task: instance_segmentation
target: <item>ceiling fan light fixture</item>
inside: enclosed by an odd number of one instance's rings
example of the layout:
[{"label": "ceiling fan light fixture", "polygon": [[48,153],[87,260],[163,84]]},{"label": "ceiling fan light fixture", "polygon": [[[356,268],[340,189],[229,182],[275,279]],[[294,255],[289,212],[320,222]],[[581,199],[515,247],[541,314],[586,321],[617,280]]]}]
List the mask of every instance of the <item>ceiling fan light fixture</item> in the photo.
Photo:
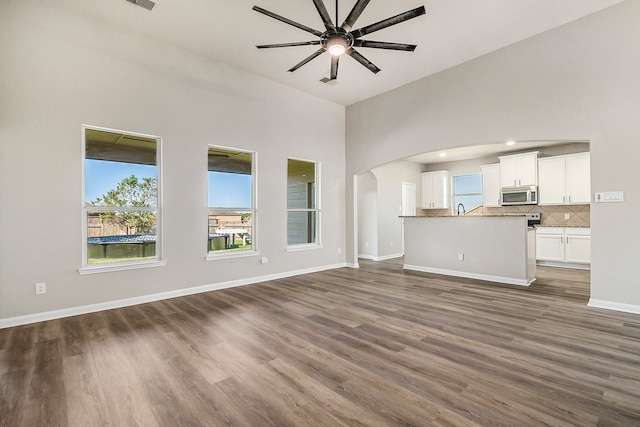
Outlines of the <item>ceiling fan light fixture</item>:
[{"label": "ceiling fan light fixture", "polygon": [[329,34],[323,37],[322,44],[329,54],[335,57],[343,56],[347,51],[353,44],[353,38],[343,31],[338,33]]},{"label": "ceiling fan light fixture", "polygon": [[347,43],[341,38],[336,38],[327,42],[326,48],[329,54],[333,56],[342,56],[346,51],[348,47]]}]

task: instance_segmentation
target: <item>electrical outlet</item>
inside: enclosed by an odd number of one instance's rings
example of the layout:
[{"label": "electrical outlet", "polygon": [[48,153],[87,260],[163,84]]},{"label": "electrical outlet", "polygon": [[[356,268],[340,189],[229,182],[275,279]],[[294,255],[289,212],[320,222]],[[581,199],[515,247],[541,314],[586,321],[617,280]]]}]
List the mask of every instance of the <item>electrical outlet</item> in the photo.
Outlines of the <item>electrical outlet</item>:
[{"label": "electrical outlet", "polygon": [[338,248],[338,254],[342,254],[342,249],[340,248]]},{"label": "electrical outlet", "polygon": [[45,294],[46,292],[46,283],[36,283],[35,287],[35,291],[36,295],[41,294]]},{"label": "electrical outlet", "polygon": [[393,247],[394,244],[392,240],[390,243],[391,248],[392,247]]},{"label": "electrical outlet", "polygon": [[564,219],[567,220],[571,219],[570,218],[570,213],[565,213],[564,215]]},{"label": "electrical outlet", "polygon": [[459,261],[463,261],[464,259],[464,253],[458,253],[458,259]]},{"label": "electrical outlet", "polygon": [[365,242],[365,248],[368,248],[369,244],[368,242]]}]

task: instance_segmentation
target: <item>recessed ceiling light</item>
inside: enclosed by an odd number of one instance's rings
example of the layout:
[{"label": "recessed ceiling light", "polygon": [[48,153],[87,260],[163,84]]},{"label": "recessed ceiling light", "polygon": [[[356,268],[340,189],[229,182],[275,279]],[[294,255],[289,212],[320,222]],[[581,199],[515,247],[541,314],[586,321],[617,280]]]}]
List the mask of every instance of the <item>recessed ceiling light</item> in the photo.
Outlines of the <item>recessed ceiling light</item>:
[{"label": "recessed ceiling light", "polygon": [[508,146],[512,146],[516,144],[516,142],[514,141],[510,141],[506,142],[506,145]]},{"label": "recessed ceiling light", "polygon": [[447,153],[443,152],[439,153],[439,156],[442,157],[446,157],[447,155]]}]

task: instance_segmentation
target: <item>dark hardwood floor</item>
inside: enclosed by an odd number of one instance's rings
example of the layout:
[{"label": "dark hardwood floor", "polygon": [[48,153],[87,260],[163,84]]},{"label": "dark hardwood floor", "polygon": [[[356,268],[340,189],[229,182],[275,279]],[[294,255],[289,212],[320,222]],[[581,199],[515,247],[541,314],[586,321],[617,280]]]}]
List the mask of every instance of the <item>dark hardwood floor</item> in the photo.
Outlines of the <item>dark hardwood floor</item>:
[{"label": "dark hardwood floor", "polygon": [[538,425],[619,426],[640,425],[640,316],[587,307],[589,272],[539,267],[537,282],[527,288],[406,271],[399,260],[379,263],[361,261],[361,269],[340,269],[120,309],[0,330],[0,426],[9,426],[293,426],[384,426],[405,425],[464,426],[534,426]]}]

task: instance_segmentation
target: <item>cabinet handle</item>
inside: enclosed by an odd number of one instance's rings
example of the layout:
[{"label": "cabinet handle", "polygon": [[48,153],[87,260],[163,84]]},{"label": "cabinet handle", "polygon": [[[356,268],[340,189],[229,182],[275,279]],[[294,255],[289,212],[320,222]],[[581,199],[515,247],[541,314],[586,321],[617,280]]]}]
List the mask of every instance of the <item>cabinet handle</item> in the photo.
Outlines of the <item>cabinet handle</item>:
[{"label": "cabinet handle", "polygon": [[564,239],[561,235],[561,244],[565,243],[564,242]]},{"label": "cabinet handle", "polygon": [[563,197],[563,205],[565,202],[566,197],[564,195]]},{"label": "cabinet handle", "polygon": [[571,196],[569,194],[568,198],[570,204],[571,202]]},{"label": "cabinet handle", "polygon": [[517,183],[515,178],[514,181],[514,186],[517,186]]}]

